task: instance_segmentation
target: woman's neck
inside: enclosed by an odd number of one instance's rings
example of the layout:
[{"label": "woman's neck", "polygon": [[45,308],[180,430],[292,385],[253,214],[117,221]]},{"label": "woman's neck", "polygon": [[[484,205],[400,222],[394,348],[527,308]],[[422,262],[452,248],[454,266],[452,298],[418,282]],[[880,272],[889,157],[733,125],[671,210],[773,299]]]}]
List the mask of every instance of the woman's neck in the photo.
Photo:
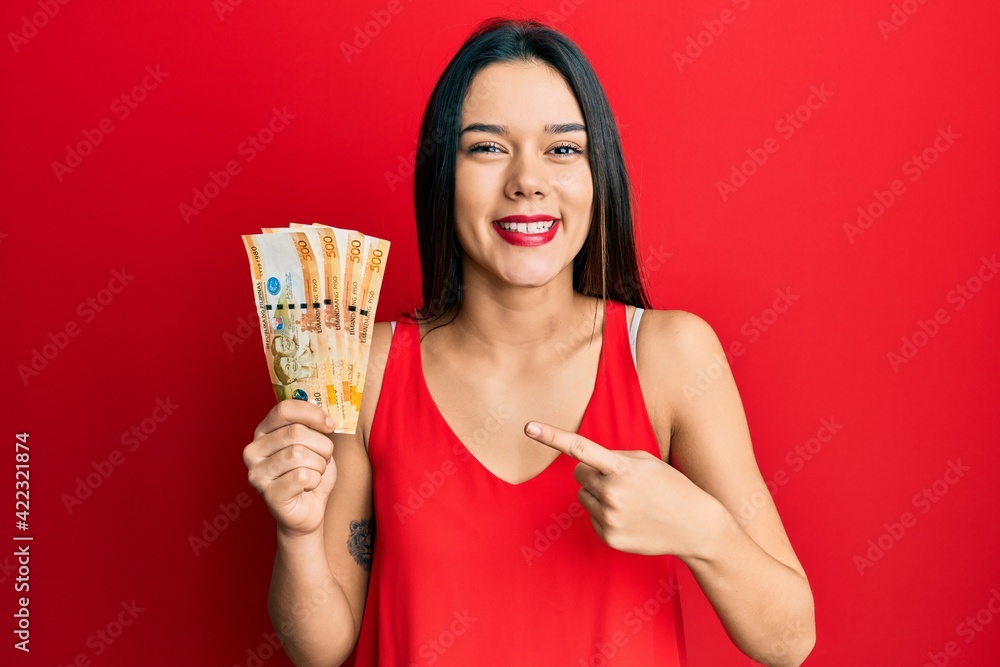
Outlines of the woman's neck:
[{"label": "woman's neck", "polygon": [[[461,306],[447,330],[452,343],[467,352],[474,352],[490,357],[525,360],[530,358],[551,356],[554,349],[570,350],[595,338],[599,340],[603,317],[600,299],[579,294],[572,287],[572,267],[567,267],[567,272],[544,286],[533,287],[498,286],[474,279],[463,284]],[[453,319],[449,316],[441,319],[446,322]]]}]

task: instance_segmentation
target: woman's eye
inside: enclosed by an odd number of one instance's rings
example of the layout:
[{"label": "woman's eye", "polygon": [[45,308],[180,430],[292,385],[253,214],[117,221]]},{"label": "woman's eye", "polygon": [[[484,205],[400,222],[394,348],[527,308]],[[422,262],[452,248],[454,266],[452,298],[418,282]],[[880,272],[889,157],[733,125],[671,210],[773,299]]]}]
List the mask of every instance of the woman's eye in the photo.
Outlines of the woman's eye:
[{"label": "woman's eye", "polygon": [[573,144],[560,144],[552,149],[558,155],[571,155],[578,154],[582,153],[582,149],[577,146]]},{"label": "woman's eye", "polygon": [[476,153],[499,152],[499,147],[497,144],[490,142],[472,145],[468,150],[469,153]]}]

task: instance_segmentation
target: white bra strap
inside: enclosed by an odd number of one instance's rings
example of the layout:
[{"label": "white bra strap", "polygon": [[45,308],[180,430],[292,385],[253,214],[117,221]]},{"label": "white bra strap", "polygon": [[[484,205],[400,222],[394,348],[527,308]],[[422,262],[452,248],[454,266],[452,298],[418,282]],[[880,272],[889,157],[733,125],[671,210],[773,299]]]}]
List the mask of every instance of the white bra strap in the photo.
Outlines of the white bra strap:
[{"label": "white bra strap", "polygon": [[640,320],[643,313],[643,308],[636,307],[632,320],[629,332],[630,344],[633,361],[637,367],[636,358],[636,352],[635,350],[637,333]]},{"label": "white bra strap", "polygon": [[393,336],[396,324],[396,320],[392,320],[390,324],[391,324],[391,329]]}]

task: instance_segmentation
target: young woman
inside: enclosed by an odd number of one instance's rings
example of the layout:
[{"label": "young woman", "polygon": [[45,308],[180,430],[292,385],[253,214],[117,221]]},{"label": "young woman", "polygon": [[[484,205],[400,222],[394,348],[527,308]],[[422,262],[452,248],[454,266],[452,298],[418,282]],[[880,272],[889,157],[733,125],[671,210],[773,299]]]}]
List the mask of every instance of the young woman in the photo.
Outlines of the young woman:
[{"label": "young woman", "polygon": [[[243,453],[250,477],[277,520],[278,542],[268,607],[287,654],[299,665],[605,665],[684,665],[684,644],[675,570],[678,559],[690,568],[738,649],[767,665],[799,665],[811,650],[815,636],[812,593],[756,465],[742,405],[718,339],[704,320],[684,311],[651,311],[639,277],[632,232],[631,193],[612,112],[590,64],[568,37],[535,22],[495,19],[480,26],[454,56],[430,97],[419,137],[424,157],[415,172],[415,199],[425,307],[392,323],[377,323],[357,434],[336,434],[320,409],[306,402],[284,400],[268,413]],[[717,379],[694,394],[688,391],[709,368]]]}]

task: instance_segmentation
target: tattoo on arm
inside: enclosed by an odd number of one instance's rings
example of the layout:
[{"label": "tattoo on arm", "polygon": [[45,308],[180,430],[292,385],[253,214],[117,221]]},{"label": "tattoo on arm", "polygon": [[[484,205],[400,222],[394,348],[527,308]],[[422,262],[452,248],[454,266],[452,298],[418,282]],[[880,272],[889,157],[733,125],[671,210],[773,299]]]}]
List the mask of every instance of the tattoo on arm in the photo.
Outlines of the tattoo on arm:
[{"label": "tattoo on arm", "polygon": [[348,550],[356,563],[366,571],[371,571],[372,556],[375,534],[375,522],[374,517],[370,519],[362,519],[351,522],[349,538],[347,542]]}]

